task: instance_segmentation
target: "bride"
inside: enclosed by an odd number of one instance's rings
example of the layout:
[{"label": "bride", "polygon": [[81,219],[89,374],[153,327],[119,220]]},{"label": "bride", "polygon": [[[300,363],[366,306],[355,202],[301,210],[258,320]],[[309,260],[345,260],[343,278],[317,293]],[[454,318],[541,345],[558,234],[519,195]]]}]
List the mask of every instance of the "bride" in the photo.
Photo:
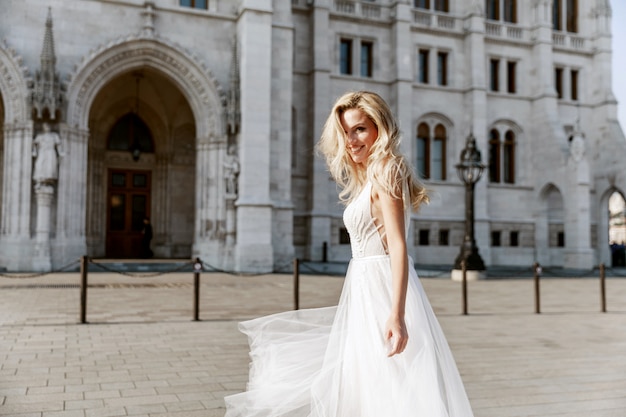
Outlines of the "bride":
[{"label": "bride", "polygon": [[411,212],[428,201],[428,196],[399,149],[400,138],[397,122],[386,102],[377,94],[370,92],[350,92],[338,98],[326,122],[317,148],[326,160],[331,175],[341,188],[340,199],[345,202],[344,221],[350,236],[352,255],[339,303],[334,307],[285,312],[241,323],[240,328],[249,338],[251,358],[250,374],[246,392],[225,397],[227,417],[473,417],[472,411],[453,357],[407,252],[406,239]]}]

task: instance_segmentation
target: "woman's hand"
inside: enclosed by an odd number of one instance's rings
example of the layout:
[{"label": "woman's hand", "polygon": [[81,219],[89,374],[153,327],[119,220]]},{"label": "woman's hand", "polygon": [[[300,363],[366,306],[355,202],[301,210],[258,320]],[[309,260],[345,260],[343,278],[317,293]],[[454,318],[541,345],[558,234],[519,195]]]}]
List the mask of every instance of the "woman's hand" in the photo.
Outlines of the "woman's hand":
[{"label": "woman's hand", "polygon": [[402,353],[406,347],[408,340],[408,335],[404,318],[396,317],[392,315],[388,320],[385,327],[384,337],[387,348],[387,353],[388,357]]}]

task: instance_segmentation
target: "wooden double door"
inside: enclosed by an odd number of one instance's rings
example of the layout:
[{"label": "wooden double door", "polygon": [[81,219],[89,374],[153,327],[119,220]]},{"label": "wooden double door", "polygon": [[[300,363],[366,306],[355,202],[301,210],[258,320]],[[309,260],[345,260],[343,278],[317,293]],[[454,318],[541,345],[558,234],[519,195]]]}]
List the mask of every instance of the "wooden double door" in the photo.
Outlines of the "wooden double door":
[{"label": "wooden double door", "polygon": [[140,258],[142,254],[141,247],[145,218],[150,216],[151,186],[151,171],[109,169],[108,174],[107,197],[107,224],[106,247],[106,258]]}]

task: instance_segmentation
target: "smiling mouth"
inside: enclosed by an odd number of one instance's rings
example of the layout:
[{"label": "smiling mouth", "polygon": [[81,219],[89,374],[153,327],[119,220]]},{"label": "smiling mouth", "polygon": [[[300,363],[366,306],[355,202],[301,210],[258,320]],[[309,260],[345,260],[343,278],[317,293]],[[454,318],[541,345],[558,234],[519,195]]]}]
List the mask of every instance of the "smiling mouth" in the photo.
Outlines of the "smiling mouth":
[{"label": "smiling mouth", "polygon": [[364,146],[356,147],[352,147],[348,148],[350,152],[350,153],[354,154],[358,154],[361,150],[363,150],[365,146],[363,145]]}]

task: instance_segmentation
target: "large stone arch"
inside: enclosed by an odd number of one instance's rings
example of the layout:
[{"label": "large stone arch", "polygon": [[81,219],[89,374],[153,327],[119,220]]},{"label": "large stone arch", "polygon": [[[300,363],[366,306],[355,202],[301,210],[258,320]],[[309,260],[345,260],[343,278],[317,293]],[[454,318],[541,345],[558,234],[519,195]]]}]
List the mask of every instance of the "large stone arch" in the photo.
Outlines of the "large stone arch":
[{"label": "large stone arch", "polygon": [[[536,196],[535,229],[535,245],[536,251],[535,258],[540,264],[548,266],[563,266],[563,247],[555,247],[554,243],[549,241],[554,238],[552,227],[562,227],[565,220],[563,187],[558,182],[548,182],[539,188]],[[551,197],[556,197],[556,208],[551,201]],[[558,212],[554,210],[558,208]]]},{"label": "large stone arch", "polygon": [[195,116],[197,136],[199,140],[220,140],[224,133],[224,117],[225,95],[219,83],[207,67],[183,47],[161,38],[153,37],[144,38],[131,36],[108,43],[100,47],[84,58],[71,77],[67,90],[68,111],[67,122],[71,127],[87,130],[90,107],[96,95],[105,84],[122,73],[147,66],[158,70],[170,78],[179,88],[189,103]]},{"label": "large stone arch", "polygon": [[225,152],[227,139],[224,114],[226,97],[219,83],[208,68],[197,57],[181,46],[159,37],[133,35],[110,42],[94,50],[84,57],[71,76],[67,89],[67,124],[65,134],[71,160],[62,166],[59,181],[59,212],[58,229],[65,231],[68,242],[64,247],[71,247],[66,256],[79,251],[85,252],[87,248],[85,240],[88,234],[86,227],[88,171],[87,167],[91,112],[99,93],[114,79],[137,70],[149,69],[157,72],[173,84],[187,101],[195,122],[195,152],[196,168],[195,201],[194,252],[202,256],[209,252],[219,259],[219,251],[196,250],[208,247],[208,242],[214,242],[213,247],[220,247],[219,236],[216,229],[224,220],[222,191],[220,187],[222,172],[220,160]]},{"label": "large stone arch", "polygon": [[5,125],[17,123],[22,123],[30,119],[28,108],[28,99],[27,74],[25,69],[22,65],[22,59],[6,43],[0,44],[0,96],[2,97],[4,108],[4,120],[2,121]]},{"label": "large stone arch", "polygon": [[598,191],[598,199],[596,208],[598,213],[597,226],[597,239],[596,243],[598,263],[603,263],[609,267],[611,264],[611,254],[609,244],[609,200],[613,193],[617,192],[626,200],[626,184],[621,184],[621,186],[614,184],[609,184],[608,186]]}]

